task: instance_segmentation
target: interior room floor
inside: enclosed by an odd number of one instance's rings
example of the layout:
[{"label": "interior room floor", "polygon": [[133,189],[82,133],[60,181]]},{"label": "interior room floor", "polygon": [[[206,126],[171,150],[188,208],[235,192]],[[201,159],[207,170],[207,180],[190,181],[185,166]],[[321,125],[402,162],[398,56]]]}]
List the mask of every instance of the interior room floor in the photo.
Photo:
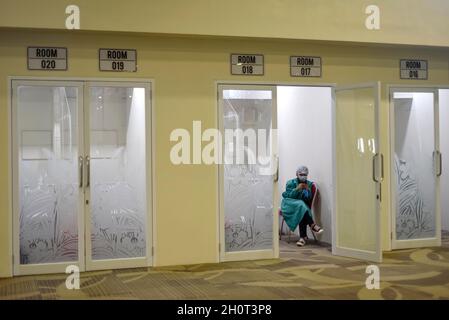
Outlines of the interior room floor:
[{"label": "interior room floor", "polygon": [[289,243],[281,241],[281,259],[167,267],[130,269],[81,273],[81,290],[68,290],[65,286],[66,275],[54,275],[24,276],[7,279],[0,279],[0,299],[449,299],[449,232],[443,232],[443,247],[423,248],[397,251],[384,254],[383,263],[379,264],[381,285],[380,290],[369,290],[365,287],[367,263],[358,260],[332,256],[329,246],[311,243],[302,248],[297,247],[294,241]]}]

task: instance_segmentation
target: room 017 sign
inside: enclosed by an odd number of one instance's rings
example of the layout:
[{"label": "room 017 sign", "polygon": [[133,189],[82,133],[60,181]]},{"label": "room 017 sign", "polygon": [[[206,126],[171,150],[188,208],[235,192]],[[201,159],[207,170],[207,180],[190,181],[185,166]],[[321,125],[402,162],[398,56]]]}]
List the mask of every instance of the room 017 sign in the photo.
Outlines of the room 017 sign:
[{"label": "room 017 sign", "polygon": [[290,75],[293,77],[321,77],[322,64],[321,57],[311,56],[290,56]]}]

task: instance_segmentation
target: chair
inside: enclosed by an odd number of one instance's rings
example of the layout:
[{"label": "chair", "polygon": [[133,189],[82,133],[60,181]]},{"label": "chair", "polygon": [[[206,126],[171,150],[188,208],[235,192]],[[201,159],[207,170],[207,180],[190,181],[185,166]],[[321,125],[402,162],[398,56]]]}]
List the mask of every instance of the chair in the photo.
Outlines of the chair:
[{"label": "chair", "polygon": [[[311,208],[312,216],[315,222],[314,211],[315,206],[318,198],[319,190],[316,183],[312,183],[312,197]],[[282,235],[282,231],[284,223],[284,218],[281,209],[280,210],[279,208],[278,213],[282,220],[281,225],[279,232],[279,240],[281,240]],[[290,241],[291,231],[288,227],[288,238],[287,242],[289,243]],[[313,231],[311,232],[316,242],[318,241],[314,232]]]}]

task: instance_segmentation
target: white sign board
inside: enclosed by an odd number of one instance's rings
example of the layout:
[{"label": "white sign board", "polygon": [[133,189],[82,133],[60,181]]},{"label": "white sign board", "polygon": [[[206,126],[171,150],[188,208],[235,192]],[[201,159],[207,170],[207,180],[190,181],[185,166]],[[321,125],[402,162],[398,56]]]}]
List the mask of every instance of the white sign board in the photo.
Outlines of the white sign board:
[{"label": "white sign board", "polygon": [[27,56],[28,70],[67,70],[67,48],[55,47],[27,47]]},{"label": "white sign board", "polygon": [[428,64],[427,60],[404,59],[400,59],[400,79],[407,79],[424,80],[428,80]]},{"label": "white sign board", "polygon": [[128,72],[137,72],[137,53],[135,49],[99,49],[99,67],[100,71]]},{"label": "white sign board", "polygon": [[293,77],[321,77],[321,72],[322,66],[321,61],[321,57],[307,56],[291,56],[290,59],[290,75]]},{"label": "white sign board", "polygon": [[231,75],[264,75],[264,56],[259,54],[231,54]]}]

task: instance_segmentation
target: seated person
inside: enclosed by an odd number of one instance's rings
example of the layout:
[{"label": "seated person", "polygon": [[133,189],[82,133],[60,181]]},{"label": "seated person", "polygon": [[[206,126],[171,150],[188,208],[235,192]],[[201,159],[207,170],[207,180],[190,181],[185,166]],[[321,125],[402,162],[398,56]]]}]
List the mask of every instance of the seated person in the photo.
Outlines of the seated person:
[{"label": "seated person", "polygon": [[305,166],[300,166],[296,172],[297,178],[288,181],[286,185],[286,191],[282,193],[282,197],[281,210],[287,225],[293,232],[299,224],[300,239],[296,244],[303,247],[306,243],[307,235],[307,225],[309,225],[312,231],[316,234],[321,234],[324,230],[313,221],[311,209],[312,199],[313,196],[312,191],[313,182],[307,180],[308,172],[308,168]]}]

